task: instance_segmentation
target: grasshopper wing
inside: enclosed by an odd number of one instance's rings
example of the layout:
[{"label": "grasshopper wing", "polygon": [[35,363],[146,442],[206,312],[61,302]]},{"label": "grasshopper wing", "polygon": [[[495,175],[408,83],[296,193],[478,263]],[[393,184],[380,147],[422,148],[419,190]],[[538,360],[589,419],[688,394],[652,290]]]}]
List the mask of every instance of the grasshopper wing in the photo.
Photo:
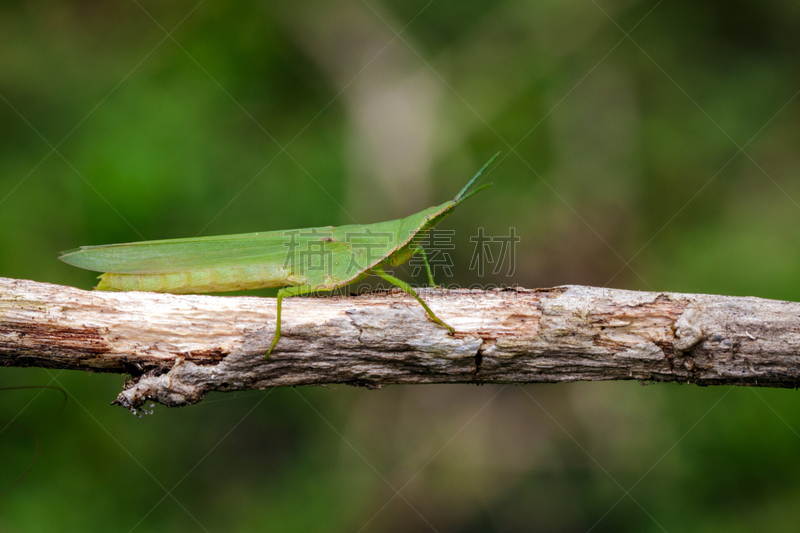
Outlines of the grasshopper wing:
[{"label": "grasshopper wing", "polygon": [[332,227],[299,229],[220,236],[164,240],[82,247],[62,253],[59,259],[74,266],[98,272],[122,274],[155,274],[180,272],[203,269],[254,266],[283,266],[291,255],[311,247],[318,242],[322,242],[331,235]]}]

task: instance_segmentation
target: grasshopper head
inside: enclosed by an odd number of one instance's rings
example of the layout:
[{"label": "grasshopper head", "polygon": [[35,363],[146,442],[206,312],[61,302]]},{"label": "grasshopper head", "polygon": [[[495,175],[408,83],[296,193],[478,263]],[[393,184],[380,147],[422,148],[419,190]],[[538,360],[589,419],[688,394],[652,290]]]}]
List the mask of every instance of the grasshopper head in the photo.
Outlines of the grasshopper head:
[{"label": "grasshopper head", "polygon": [[491,182],[470,190],[481,176],[486,169],[491,165],[500,154],[499,151],[477,172],[455,197],[453,201],[447,203],[437,212],[432,213],[426,217],[426,221],[420,230],[427,230],[436,225],[449,215],[460,203],[493,184]]},{"label": "grasshopper head", "polygon": [[411,234],[411,239],[406,244],[392,254],[393,258],[392,264],[399,264],[407,260],[414,252],[419,244],[427,235],[433,227],[450,215],[457,205],[492,184],[485,184],[474,189],[470,190],[485,170],[498,156],[499,156],[499,152],[488,161],[466,185],[453,200],[441,205],[432,207],[402,220],[403,226],[400,234]]},{"label": "grasshopper head", "polygon": [[449,202],[437,207],[433,207],[417,215],[423,215],[422,222],[415,230],[415,241],[418,242],[426,236],[430,229],[438,224],[453,212],[456,206],[470,197],[491,185],[491,182],[470,190],[482,174],[501,153],[498,152],[476,173],[465,186],[456,196],[453,201]]}]

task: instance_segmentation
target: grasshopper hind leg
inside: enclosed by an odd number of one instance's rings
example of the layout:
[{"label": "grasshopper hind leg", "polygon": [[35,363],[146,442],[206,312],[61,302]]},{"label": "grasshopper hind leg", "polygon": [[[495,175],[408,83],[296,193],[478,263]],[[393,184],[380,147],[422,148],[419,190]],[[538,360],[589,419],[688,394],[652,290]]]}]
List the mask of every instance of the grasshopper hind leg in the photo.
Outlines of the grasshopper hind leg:
[{"label": "grasshopper hind leg", "polygon": [[282,301],[284,297],[297,296],[313,292],[318,289],[309,285],[299,285],[297,286],[285,287],[279,290],[277,296],[277,314],[275,335],[269,349],[263,358],[267,360],[277,343],[281,335],[281,319]]}]

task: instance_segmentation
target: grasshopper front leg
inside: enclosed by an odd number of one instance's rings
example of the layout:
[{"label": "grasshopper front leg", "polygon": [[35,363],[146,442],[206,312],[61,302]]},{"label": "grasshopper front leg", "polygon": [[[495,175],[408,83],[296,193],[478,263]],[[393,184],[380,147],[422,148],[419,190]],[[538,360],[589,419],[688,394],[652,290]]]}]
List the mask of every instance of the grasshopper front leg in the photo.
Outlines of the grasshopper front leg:
[{"label": "grasshopper front leg", "polygon": [[418,253],[422,255],[423,261],[426,268],[427,273],[429,281],[429,285],[434,288],[440,288],[435,282],[433,276],[427,257],[425,250],[422,246],[418,246],[414,253]]},{"label": "grasshopper front leg", "polygon": [[447,328],[452,335],[455,331],[453,328],[438,318],[433,312],[417,294],[409,284],[385,272],[380,264],[371,269],[371,272],[379,276],[398,287],[415,298],[423,307],[433,321]]}]

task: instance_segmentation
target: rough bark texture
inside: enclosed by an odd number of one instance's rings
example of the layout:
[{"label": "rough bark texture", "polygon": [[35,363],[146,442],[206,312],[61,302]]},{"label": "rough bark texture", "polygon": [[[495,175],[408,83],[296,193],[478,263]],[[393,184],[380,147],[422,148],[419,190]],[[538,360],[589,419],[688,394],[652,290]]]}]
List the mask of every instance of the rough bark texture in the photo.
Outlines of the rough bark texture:
[{"label": "rough bark texture", "polygon": [[116,402],[131,409],[151,400],[175,407],[200,401],[209,390],[232,391],[281,386],[342,383],[371,387],[404,383],[518,383],[624,379],[685,382],[703,385],[730,384],[790,387],[800,386],[800,303],[727,296],[642,292],[574,286],[547,289],[463,290],[420,289],[419,293],[439,317],[457,329],[454,336],[428,319],[420,305],[401,292],[383,292],[351,297],[293,298],[284,301],[282,336],[269,361],[262,358],[274,336],[275,298],[95,292],[37,282],[0,278],[0,364],[126,373],[131,376]]}]

